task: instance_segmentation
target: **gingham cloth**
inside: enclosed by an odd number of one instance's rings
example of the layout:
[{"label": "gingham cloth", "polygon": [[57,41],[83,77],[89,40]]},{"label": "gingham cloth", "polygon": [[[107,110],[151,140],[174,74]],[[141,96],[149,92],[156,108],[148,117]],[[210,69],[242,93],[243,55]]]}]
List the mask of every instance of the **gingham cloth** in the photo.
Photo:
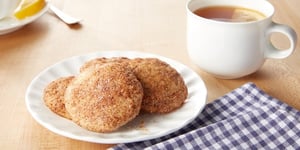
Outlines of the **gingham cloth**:
[{"label": "gingham cloth", "polygon": [[159,138],[151,140],[133,143],[119,144],[111,149],[119,150],[126,149],[165,149],[169,150],[174,149],[225,149],[235,150],[248,149],[300,149],[300,112],[284,103],[270,96],[260,89],[253,83],[248,83],[208,104],[195,120],[175,133]]}]

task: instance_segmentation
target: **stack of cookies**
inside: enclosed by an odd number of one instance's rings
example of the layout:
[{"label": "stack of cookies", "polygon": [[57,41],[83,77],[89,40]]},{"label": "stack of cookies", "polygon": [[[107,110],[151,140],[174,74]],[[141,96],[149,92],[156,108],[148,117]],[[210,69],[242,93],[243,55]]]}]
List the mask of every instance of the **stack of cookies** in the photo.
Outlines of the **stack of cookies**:
[{"label": "stack of cookies", "polygon": [[135,118],[140,112],[164,114],[177,109],[182,106],[187,97],[188,92],[185,84],[181,76],[176,70],[166,63],[156,58],[137,58],[131,59],[123,57],[116,57],[112,58],[99,58],[93,59],[83,64],[80,68],[80,73],[76,76],[62,77],[51,82],[44,90],[44,100],[46,105],[55,113],[63,117],[70,119],[80,126],[94,132],[111,132],[116,130]]}]

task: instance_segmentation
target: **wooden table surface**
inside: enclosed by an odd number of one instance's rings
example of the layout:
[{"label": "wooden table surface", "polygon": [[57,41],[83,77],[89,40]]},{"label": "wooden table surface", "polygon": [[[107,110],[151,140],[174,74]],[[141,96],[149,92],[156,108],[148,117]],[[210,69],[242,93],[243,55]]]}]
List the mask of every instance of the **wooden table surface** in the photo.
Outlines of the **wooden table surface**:
[{"label": "wooden table surface", "polygon": [[[27,110],[25,103],[25,93],[28,85],[37,74],[47,67],[65,58],[94,52],[114,50],[133,50],[157,54],[174,59],[192,68],[202,77],[206,84],[208,91],[208,103],[230,91],[248,82],[253,82],[269,94],[300,110],[300,43],[298,39],[297,49],[293,55],[285,59],[279,60],[267,60],[264,65],[258,72],[243,78],[232,80],[218,79],[198,69],[189,59],[186,48],[186,17],[185,8],[186,0],[114,0],[91,0],[87,1],[75,0],[51,0],[54,5],[68,13],[83,18],[82,25],[68,26],[59,20],[51,13],[47,13],[36,21],[13,33],[0,36],[0,116],[1,120],[0,127],[0,149],[24,149],[29,150],[52,149],[104,149],[112,145],[99,144],[84,142],[71,139],[55,134],[38,124],[31,116]],[[300,36],[300,14],[298,10],[300,5],[300,0],[271,0],[276,9],[274,21],[288,25],[294,28]],[[289,46],[289,42],[281,34],[275,34],[271,39],[277,47],[284,48]]]}]

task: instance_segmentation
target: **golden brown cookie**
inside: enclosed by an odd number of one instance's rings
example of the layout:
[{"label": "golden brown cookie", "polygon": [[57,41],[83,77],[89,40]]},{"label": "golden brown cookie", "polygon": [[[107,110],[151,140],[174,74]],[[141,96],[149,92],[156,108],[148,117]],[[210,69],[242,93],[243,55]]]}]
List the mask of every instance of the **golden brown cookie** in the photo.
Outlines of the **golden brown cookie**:
[{"label": "golden brown cookie", "polygon": [[139,113],[143,96],[143,88],[130,68],[126,65],[119,63],[106,63],[98,67],[92,69],[88,69],[80,73],[70,84],[67,89],[65,94],[66,108],[70,114],[74,122],[86,129],[97,132],[111,132],[116,130],[136,117]]},{"label": "golden brown cookie", "polygon": [[166,63],[158,59],[154,58],[137,58],[132,60],[131,61],[131,67],[134,71],[134,73],[142,84],[144,91],[144,97],[142,103],[142,108],[145,112],[156,113],[167,113],[172,111],[182,106],[188,95],[188,91],[183,79],[179,73],[176,70]]},{"label": "golden brown cookie", "polygon": [[80,68],[80,72],[82,72],[87,69],[91,67],[96,68],[94,67],[98,67],[106,63],[114,62],[121,63],[128,63],[129,60],[131,60],[125,57],[114,57],[110,58],[102,57],[100,58],[96,58],[88,61],[83,64]]},{"label": "golden brown cookie", "polygon": [[72,80],[73,80],[74,76],[71,76],[67,77],[62,77],[57,79],[53,81],[49,84],[47,86],[44,90],[44,93],[43,98],[46,105],[51,110],[55,113],[59,115],[68,119],[72,119],[71,118],[69,114],[66,110],[65,107],[64,94],[67,87]]}]

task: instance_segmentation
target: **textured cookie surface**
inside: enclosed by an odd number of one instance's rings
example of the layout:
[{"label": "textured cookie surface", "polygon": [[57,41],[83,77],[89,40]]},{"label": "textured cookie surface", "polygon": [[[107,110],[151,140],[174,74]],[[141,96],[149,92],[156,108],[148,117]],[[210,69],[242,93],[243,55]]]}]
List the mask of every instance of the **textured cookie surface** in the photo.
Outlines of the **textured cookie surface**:
[{"label": "textured cookie surface", "polygon": [[138,58],[131,60],[131,67],[134,71],[134,73],[142,84],[144,91],[144,97],[142,103],[142,110],[146,112],[155,113],[167,113],[172,111],[182,106],[187,97],[188,91],[183,79],[180,75],[176,70],[166,63],[158,59],[154,58]]},{"label": "textured cookie surface", "polygon": [[113,58],[99,57],[101,58],[96,58],[88,61],[83,64],[80,68],[80,72],[83,72],[85,70],[90,68],[90,69],[99,67],[104,64],[107,63],[113,63],[111,62],[120,63],[128,63],[128,61],[131,60],[125,57],[111,57]]},{"label": "textured cookie surface", "polygon": [[127,66],[120,63],[106,63],[101,66],[83,71],[74,79],[68,87],[65,94],[66,103],[66,107],[71,116],[73,121],[79,125],[89,130],[97,132],[111,132],[116,130],[137,116],[139,113],[143,96],[143,89],[140,82],[139,82],[131,69]]},{"label": "textured cookie surface", "polygon": [[69,76],[71,77],[62,77],[57,79],[53,81],[49,84],[47,86],[44,90],[44,93],[43,98],[45,103],[48,108],[57,114],[61,116],[66,118],[71,119],[69,113],[66,111],[65,106],[64,94],[67,87],[72,80],[73,80],[74,76]]}]

